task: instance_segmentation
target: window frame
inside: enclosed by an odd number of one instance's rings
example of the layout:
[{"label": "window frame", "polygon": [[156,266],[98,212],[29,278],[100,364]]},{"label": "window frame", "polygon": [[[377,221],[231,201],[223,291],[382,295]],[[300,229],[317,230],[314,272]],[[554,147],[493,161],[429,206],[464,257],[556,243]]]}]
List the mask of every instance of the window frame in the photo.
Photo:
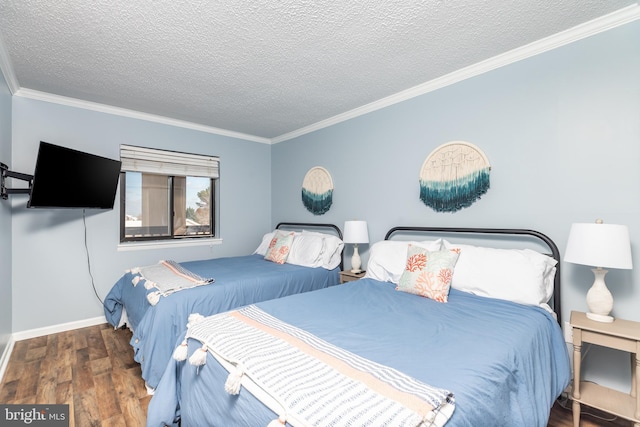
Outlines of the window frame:
[{"label": "window frame", "polygon": [[[123,150],[131,150],[127,153],[138,152],[134,155],[141,155],[144,162],[144,153],[150,153],[152,157],[156,155],[164,155],[172,159],[186,156],[188,162],[189,158],[205,158],[215,164],[215,172],[208,176],[188,174],[188,168],[186,174],[167,174],[160,171],[156,174],[167,178],[168,200],[168,233],[164,235],[150,235],[131,237],[127,237],[126,226],[126,178],[127,172],[139,172],[149,174],[155,174],[153,172],[137,170],[132,170],[131,161],[124,162],[120,174],[120,244],[164,242],[206,239],[217,239],[219,226],[218,222],[219,202],[218,195],[219,177],[219,157],[177,152],[166,150],[153,149],[121,145],[121,161],[123,157]],[[197,177],[208,178],[210,183],[209,217],[210,225],[210,232],[205,234],[175,235],[175,220],[176,214],[174,193],[176,177]],[[174,164],[180,167],[179,161]]]}]

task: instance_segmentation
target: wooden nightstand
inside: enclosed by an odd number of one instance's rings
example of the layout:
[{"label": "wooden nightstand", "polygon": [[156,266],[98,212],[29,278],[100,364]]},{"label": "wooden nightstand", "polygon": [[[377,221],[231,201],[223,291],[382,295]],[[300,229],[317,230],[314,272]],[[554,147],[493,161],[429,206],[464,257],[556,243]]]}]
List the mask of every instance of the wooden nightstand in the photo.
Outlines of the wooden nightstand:
[{"label": "wooden nightstand", "polygon": [[341,284],[352,281],[358,280],[364,276],[366,272],[367,271],[362,271],[358,273],[354,273],[349,270],[344,270],[339,273],[340,277],[340,282]]},{"label": "wooden nightstand", "polygon": [[[612,323],[604,323],[591,320],[587,318],[585,313],[572,311],[571,316],[571,325],[573,329],[573,340],[574,354],[573,359],[574,373],[573,392],[572,390],[574,427],[579,427],[580,419],[580,405],[583,404],[618,416],[634,422],[634,427],[640,427],[640,394],[638,389],[640,382],[640,328],[640,322],[636,322],[619,319],[615,319]],[[580,381],[581,357],[582,342],[590,343],[631,353],[631,372],[632,378],[631,393],[627,394],[592,383]]]}]

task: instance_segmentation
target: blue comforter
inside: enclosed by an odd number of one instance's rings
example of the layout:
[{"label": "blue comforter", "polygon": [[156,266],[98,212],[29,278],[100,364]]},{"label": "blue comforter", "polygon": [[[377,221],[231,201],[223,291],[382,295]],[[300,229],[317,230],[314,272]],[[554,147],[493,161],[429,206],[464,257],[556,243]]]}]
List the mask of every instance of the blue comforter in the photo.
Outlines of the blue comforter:
[{"label": "blue comforter", "polygon": [[150,305],[146,297],[147,293],[155,291],[145,289],[143,282],[136,286],[132,285],[133,274],[127,273],[115,284],[105,299],[104,308],[108,322],[114,326],[119,325],[123,308],[126,312],[128,324],[134,332],[130,343],[134,349],[134,358],[141,366],[143,378],[151,389],[157,386],[171,356],[176,341],[186,328],[189,314],[196,313],[210,315],[254,303],[335,285],[339,283],[338,269],[311,268],[288,264],[277,264],[267,261],[260,255],[248,255],[180,263],[183,267],[202,277],[211,277],[216,280],[210,284],[183,290],[161,298],[155,306]]},{"label": "blue comforter", "polygon": [[[396,291],[393,284],[366,279],[344,285],[256,304],[261,309],[288,323],[304,329],[323,339],[373,361],[395,368],[425,383],[453,391],[457,406],[447,426],[497,427],[546,426],[551,406],[570,381],[569,357],[560,327],[549,313],[540,308],[477,296],[452,289],[447,303],[440,303],[414,295]],[[228,374],[210,354],[205,365],[198,369],[187,362],[170,361],[149,407],[147,426],[171,425],[181,417],[183,426],[265,426],[277,416],[243,388],[237,397],[223,391]],[[202,345],[190,339],[189,355]]]}]

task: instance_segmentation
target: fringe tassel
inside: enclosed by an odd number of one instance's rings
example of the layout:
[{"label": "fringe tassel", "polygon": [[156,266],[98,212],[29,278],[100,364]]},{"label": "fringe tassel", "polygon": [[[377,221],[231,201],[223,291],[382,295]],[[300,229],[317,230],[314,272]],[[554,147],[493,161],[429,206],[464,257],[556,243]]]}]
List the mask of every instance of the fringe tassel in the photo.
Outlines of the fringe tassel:
[{"label": "fringe tassel", "polygon": [[152,306],[155,306],[159,301],[161,293],[158,291],[154,292],[152,292],[148,294],[147,295],[147,299]]},{"label": "fringe tassel", "polygon": [[187,329],[203,320],[205,317],[202,315],[198,313],[191,313],[188,318]]},{"label": "fringe tassel", "polygon": [[483,195],[487,192],[490,187],[490,178],[489,176],[490,168],[485,168],[453,181],[430,181],[420,180],[420,198],[424,204],[430,207],[437,212],[455,212],[461,209],[469,207]]},{"label": "fringe tassel", "polygon": [[278,419],[273,420],[269,423],[267,427],[281,427],[285,425],[286,421],[285,417],[282,415],[280,415]]},{"label": "fringe tassel", "polygon": [[141,279],[141,277],[140,276],[136,276],[132,279],[132,283],[134,287],[138,284]]},{"label": "fringe tassel", "polygon": [[147,290],[152,288],[155,287],[155,282],[149,281],[151,280],[146,280],[144,286]]},{"label": "fringe tassel", "polygon": [[206,344],[200,348],[193,353],[189,359],[189,363],[194,366],[202,366],[206,364],[207,349]]},{"label": "fringe tassel", "polygon": [[244,367],[239,363],[235,368],[229,375],[225,383],[225,391],[232,395],[238,395],[240,391],[241,385],[241,381],[244,374]]},{"label": "fringe tassel", "polygon": [[129,270],[132,274],[139,274],[140,272],[140,267],[136,267]]},{"label": "fringe tassel", "polygon": [[184,361],[187,359],[188,353],[188,347],[186,339],[182,341],[182,342],[174,351],[172,356],[174,360],[179,361]]}]

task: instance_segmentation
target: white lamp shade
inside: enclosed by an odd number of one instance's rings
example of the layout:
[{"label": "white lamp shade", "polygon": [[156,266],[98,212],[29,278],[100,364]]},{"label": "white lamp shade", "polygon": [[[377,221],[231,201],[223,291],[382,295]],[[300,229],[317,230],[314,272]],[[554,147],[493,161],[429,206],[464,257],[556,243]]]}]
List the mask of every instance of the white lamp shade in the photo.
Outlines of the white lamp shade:
[{"label": "white lamp shade", "polygon": [[352,244],[369,243],[367,223],[368,222],[364,221],[352,220],[354,221],[345,221],[344,229],[343,242],[346,243]]},{"label": "white lamp shade", "polygon": [[627,269],[632,269],[632,262],[630,241],[628,227],[624,225],[597,223],[573,223],[571,228],[565,253],[564,261],[572,263],[606,268]]}]

